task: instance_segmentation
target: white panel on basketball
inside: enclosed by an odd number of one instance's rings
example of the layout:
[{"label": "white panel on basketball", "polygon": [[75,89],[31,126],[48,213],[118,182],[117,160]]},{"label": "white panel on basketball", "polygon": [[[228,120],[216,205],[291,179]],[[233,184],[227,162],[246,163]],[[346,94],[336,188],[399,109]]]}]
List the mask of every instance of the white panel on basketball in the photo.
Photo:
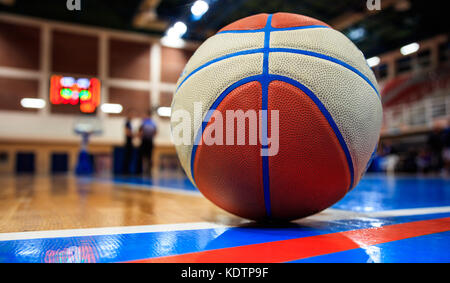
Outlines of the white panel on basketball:
[{"label": "white panel on basketball", "polygon": [[264,32],[258,33],[229,33],[217,34],[207,39],[196,51],[191,57],[177,83],[178,84],[195,69],[208,62],[217,58],[237,52],[246,50],[263,48],[264,44]]},{"label": "white panel on basketball", "polygon": [[376,79],[371,69],[367,64],[363,54],[347,37],[338,31],[328,28],[314,28],[310,29],[306,29],[283,31],[276,31],[271,33],[270,44],[270,48],[289,48],[305,50],[323,54],[340,60],[354,67],[366,76],[376,87],[377,85]]},{"label": "white panel on basketball", "polygon": [[382,106],[379,98],[371,86],[363,79],[352,71],[336,63],[318,58],[304,55],[280,52],[269,54],[269,72],[273,74],[282,75],[293,79],[309,88],[320,100],[331,115],[338,127],[349,149],[355,169],[354,180],[355,185],[363,173],[378,140],[381,126],[382,112]]},{"label": "white panel on basketball", "polygon": [[[187,79],[178,90],[172,102],[172,113],[179,110],[185,110],[190,113],[194,113],[194,102],[201,102],[203,107],[203,112],[202,119],[205,117],[206,113],[221,93],[234,83],[244,78],[261,74],[263,67],[263,53],[244,55],[230,58],[217,62],[200,70]],[[195,136],[199,130],[200,124],[194,125],[193,116],[191,122],[191,145],[187,145],[181,144],[176,146],[180,161],[187,175],[192,181],[191,176],[190,160]],[[171,122],[172,129],[177,126],[180,121],[176,122],[172,119]]]}]

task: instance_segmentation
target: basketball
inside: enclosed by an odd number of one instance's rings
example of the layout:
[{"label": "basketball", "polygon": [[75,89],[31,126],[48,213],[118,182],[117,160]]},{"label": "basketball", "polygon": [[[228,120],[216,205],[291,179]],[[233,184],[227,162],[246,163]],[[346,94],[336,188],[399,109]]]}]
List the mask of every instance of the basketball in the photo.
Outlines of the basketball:
[{"label": "basketball", "polygon": [[[328,208],[342,198],[357,185],[370,162],[372,154],[376,149],[382,121],[382,107],[376,79],[363,54],[346,36],[321,21],[305,16],[288,13],[260,14],[244,18],[226,26],[204,42],[191,57],[178,81],[172,104],[171,126],[178,156],[187,175],[204,196],[224,210],[242,217],[257,220],[289,220],[304,217]],[[190,126],[191,131],[180,131],[181,126]],[[182,119],[186,113],[190,114],[191,119]]]}]

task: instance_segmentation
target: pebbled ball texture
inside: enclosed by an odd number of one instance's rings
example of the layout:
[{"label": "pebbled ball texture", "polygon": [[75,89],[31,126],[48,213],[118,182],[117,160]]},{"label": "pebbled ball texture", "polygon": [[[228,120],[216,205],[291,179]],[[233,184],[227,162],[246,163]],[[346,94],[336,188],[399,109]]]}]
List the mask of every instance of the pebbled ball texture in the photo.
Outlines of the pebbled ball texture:
[{"label": "pebbled ball texture", "polygon": [[[382,117],[382,109],[377,82],[361,51],[345,36],[319,20],[300,15],[285,13],[259,14],[239,20],[223,28],[199,47],[187,64],[177,83],[177,89],[172,104],[172,113],[182,110],[192,118],[187,121],[174,114],[170,120],[175,141],[179,139],[181,122],[191,126],[191,131],[185,132],[190,142],[175,145],[181,163],[188,177],[208,199],[225,210],[242,217],[257,220],[290,220],[311,215],[331,206],[357,185],[365,171],[378,142]],[[235,121],[232,126],[225,123],[227,111],[267,111],[267,121],[258,116],[257,130],[261,137],[278,138],[277,154],[270,156],[261,156],[262,138],[252,143],[249,134],[250,118],[245,119],[245,145],[236,144],[239,125]],[[223,137],[223,144],[207,144],[206,137]],[[195,103],[201,103],[201,119],[194,119]],[[221,113],[223,117],[223,129],[217,130],[215,126],[221,120],[216,113]],[[226,144],[226,135],[234,133],[234,144]],[[271,120],[278,114],[278,128]],[[214,110],[216,114],[212,115],[208,110]]]}]

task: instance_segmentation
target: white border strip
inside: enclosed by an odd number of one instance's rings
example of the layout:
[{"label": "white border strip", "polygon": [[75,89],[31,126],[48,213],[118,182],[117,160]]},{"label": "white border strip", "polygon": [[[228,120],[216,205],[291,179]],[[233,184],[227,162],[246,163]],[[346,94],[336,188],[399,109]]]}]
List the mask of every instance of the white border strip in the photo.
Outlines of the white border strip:
[{"label": "white border strip", "polygon": [[[424,215],[444,213],[450,213],[450,206],[445,206],[441,207],[432,207],[422,208],[404,209],[390,210],[371,212],[358,212],[331,208],[327,209],[320,213],[311,216],[303,219],[309,221],[309,220],[316,221],[329,221],[359,219],[363,219],[372,218],[374,219],[379,218],[394,217]],[[298,220],[302,222],[302,219]]]},{"label": "white border strip", "polygon": [[[39,239],[61,238],[87,236],[115,235],[120,234],[146,233],[155,232],[184,231],[206,229],[227,229],[235,226],[219,224],[208,222],[195,222],[191,223],[166,224],[137,226],[110,227],[98,228],[76,229],[59,230],[37,231],[5,233],[0,233],[0,241]],[[356,219],[362,217],[386,217],[405,216],[422,215],[442,213],[446,213],[450,212],[450,206],[440,207],[410,209],[393,210],[369,213],[363,214],[340,210],[332,209],[328,209],[323,212],[304,219],[314,221],[327,221],[349,219]]]},{"label": "white border strip", "polygon": [[429,214],[448,213],[450,212],[450,206],[445,206],[443,207],[436,207],[420,208],[408,209],[388,210],[368,213],[364,214],[370,217],[389,217],[404,216],[425,215]]},{"label": "white border strip", "polygon": [[218,224],[207,222],[196,222],[192,223],[164,224],[156,225],[134,226],[112,227],[97,228],[77,229],[58,230],[38,231],[22,232],[4,233],[0,233],[0,241],[23,240],[36,239],[65,238],[69,237],[92,236],[142,233],[158,232],[179,231],[183,231],[205,229],[224,229],[230,227],[226,225]]},{"label": "white border strip", "polygon": [[143,185],[137,184],[132,184],[124,182],[125,183],[117,182],[114,183],[123,186],[127,186],[128,188],[125,187],[124,189],[134,189],[143,191],[154,192],[170,193],[172,194],[187,195],[201,197],[202,195],[199,191],[195,191],[182,189],[166,187],[142,184]]},{"label": "white border strip", "polygon": [[152,192],[156,192],[169,193],[183,195],[187,195],[200,197],[203,195],[199,192],[201,191],[196,191],[177,188],[157,186],[148,184],[141,184],[129,183],[125,181],[106,180],[98,179],[94,179],[93,182],[112,184],[121,186],[122,189],[136,190]]}]

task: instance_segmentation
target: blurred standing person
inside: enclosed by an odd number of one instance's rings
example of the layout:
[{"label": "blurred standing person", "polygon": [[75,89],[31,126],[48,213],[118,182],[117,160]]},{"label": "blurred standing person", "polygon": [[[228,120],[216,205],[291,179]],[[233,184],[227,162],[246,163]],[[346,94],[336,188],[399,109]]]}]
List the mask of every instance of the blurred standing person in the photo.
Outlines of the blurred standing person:
[{"label": "blurred standing person", "polygon": [[418,156],[416,158],[416,163],[419,173],[425,174],[429,172],[431,168],[432,162],[431,163],[432,159],[431,153],[430,153],[427,148],[422,148],[419,152]]},{"label": "blurred standing person", "polygon": [[133,152],[133,131],[131,121],[133,116],[129,113],[127,116],[124,129],[125,135],[124,155],[123,164],[123,169],[122,171],[124,175],[129,175],[132,171],[131,166],[132,168]]},{"label": "blurred standing person", "polygon": [[430,167],[431,171],[436,173],[441,171],[441,170],[443,166],[443,156],[442,154],[444,146],[443,141],[443,135],[441,129],[437,126],[435,126],[432,132],[429,134],[427,142],[428,147],[430,151],[431,157],[431,162]]},{"label": "blurred standing person", "polygon": [[444,165],[444,171],[443,171],[446,176],[449,176],[450,174],[450,128],[446,128],[443,135],[443,142],[444,148],[442,153],[442,157]]},{"label": "blurred standing person", "polygon": [[152,112],[150,109],[147,114],[143,119],[139,131],[139,135],[141,139],[141,142],[139,150],[139,159],[142,170],[143,175],[151,175],[153,146],[154,146],[153,140],[157,132],[156,124],[151,117],[152,116]]}]

